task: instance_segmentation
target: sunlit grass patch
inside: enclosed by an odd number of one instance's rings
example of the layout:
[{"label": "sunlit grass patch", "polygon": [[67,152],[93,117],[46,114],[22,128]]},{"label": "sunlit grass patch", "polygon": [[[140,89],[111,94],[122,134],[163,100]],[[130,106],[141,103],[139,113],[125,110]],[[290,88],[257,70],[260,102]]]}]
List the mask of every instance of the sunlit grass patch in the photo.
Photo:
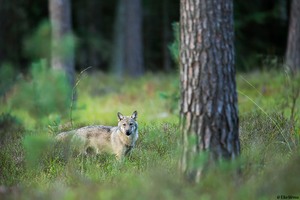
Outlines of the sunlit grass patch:
[{"label": "sunlit grass patch", "polygon": [[271,111],[277,109],[281,109],[282,103],[283,93],[287,90],[285,83],[286,79],[286,75],[282,72],[276,71],[255,71],[255,72],[244,74],[237,74],[237,86],[239,97],[239,109],[241,113],[250,112],[261,109],[259,107],[263,108],[264,110]]},{"label": "sunlit grass patch", "polygon": [[[126,115],[131,115],[132,111],[138,110],[138,122],[147,122],[149,123],[160,120],[177,122],[177,117],[170,113],[166,109],[168,102],[161,98],[159,94],[165,91],[173,90],[174,85],[172,85],[174,77],[174,75],[154,75],[150,74],[135,80],[131,79],[117,80],[113,77],[108,77],[102,74],[97,74],[87,78],[83,78],[78,88],[79,98],[78,96],[77,110],[74,110],[74,120],[83,124],[93,123],[102,124],[116,124],[117,117],[115,113],[120,112]],[[100,84],[95,83],[97,79],[102,80]]]}]

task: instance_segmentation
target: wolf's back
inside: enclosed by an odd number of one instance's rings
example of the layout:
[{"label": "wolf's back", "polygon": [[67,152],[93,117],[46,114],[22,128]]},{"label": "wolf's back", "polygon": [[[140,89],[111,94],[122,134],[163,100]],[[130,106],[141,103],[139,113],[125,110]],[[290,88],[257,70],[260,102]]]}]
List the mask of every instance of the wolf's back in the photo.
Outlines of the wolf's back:
[{"label": "wolf's back", "polygon": [[106,126],[100,125],[91,125],[93,126],[88,126],[73,130],[59,133],[55,138],[59,141],[62,141],[66,139],[69,139],[75,135],[80,138],[83,139],[85,138],[86,139],[90,137],[96,137],[102,135],[110,136],[111,132],[117,127]]},{"label": "wolf's back", "polygon": [[66,132],[62,132],[58,134],[55,138],[55,139],[59,141],[63,141],[73,136],[74,135],[74,131],[70,131]]}]

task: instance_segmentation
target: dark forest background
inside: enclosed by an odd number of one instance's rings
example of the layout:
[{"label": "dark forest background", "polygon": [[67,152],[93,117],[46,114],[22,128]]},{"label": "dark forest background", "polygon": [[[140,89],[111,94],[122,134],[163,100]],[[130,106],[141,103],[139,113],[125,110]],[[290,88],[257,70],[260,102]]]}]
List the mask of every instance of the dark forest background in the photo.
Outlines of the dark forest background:
[{"label": "dark forest background", "polygon": [[[290,1],[282,0],[254,0],[250,2],[239,0],[234,0],[235,26],[236,50],[236,68],[239,70],[247,71],[263,67],[265,62],[276,63],[282,59],[285,51],[287,38],[287,32],[289,17],[289,9]],[[0,66],[9,65],[16,69],[26,72],[29,68],[31,62],[43,58],[50,58],[50,41],[51,33],[49,19],[48,2],[43,0],[0,0]],[[93,69],[98,69],[105,72],[111,71],[114,54],[114,35],[118,1],[116,0],[105,1],[93,0],[85,1],[83,0],[71,1],[73,31],[76,38],[75,65],[77,71],[80,71],[89,66],[93,66]],[[144,65],[145,71],[165,71],[176,70],[177,66],[171,58],[168,47],[174,40],[173,28],[172,24],[179,21],[179,1],[163,0],[144,0],[142,4],[143,49]],[[271,67],[276,65],[266,65]]]}]

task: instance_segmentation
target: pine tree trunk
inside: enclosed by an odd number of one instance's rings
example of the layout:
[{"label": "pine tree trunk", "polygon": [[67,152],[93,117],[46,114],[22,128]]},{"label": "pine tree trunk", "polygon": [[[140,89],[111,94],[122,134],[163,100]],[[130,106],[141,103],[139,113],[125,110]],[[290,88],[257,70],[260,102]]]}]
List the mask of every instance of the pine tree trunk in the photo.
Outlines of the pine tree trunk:
[{"label": "pine tree trunk", "polygon": [[126,65],[125,73],[130,76],[138,76],[142,75],[144,71],[143,54],[143,49],[142,26],[142,4],[141,0],[124,0],[125,2],[125,43],[124,42],[125,48],[125,67]]},{"label": "pine tree trunk", "polygon": [[169,10],[169,0],[163,0],[162,13],[163,19],[163,28],[162,26],[163,32],[162,36],[163,42],[162,41],[163,48],[163,65],[164,71],[169,72],[171,69],[171,60],[169,50],[170,29],[171,24],[170,22],[168,8]]},{"label": "pine tree trunk", "polygon": [[52,53],[51,64],[52,68],[64,71],[69,80],[71,86],[75,85],[74,84],[74,42],[72,37],[71,18],[71,7],[70,0],[49,0],[49,6],[50,18],[52,30]]},{"label": "pine tree trunk", "polygon": [[124,0],[119,0],[116,12],[114,27],[114,46],[113,53],[114,55],[112,59],[112,67],[111,67],[113,72],[117,77],[121,77],[123,75],[125,66],[125,50],[124,46],[125,38],[124,32],[125,28],[125,9]]},{"label": "pine tree trunk", "polygon": [[[87,27],[89,36],[92,38],[99,38],[100,33],[97,29],[97,25],[100,24],[100,25],[105,22],[102,22],[102,19],[99,19],[99,10],[101,10],[101,3],[98,2],[100,1],[88,1],[86,2],[87,6],[87,9],[89,12],[88,22],[86,24],[82,24],[83,27]],[[101,69],[102,61],[102,56],[98,49],[100,48],[94,44],[96,43],[90,42],[88,44],[88,61],[93,68],[96,69]],[[96,24],[94,19],[98,19]],[[86,62],[84,65],[86,69]],[[101,27],[98,28],[101,30]]]},{"label": "pine tree trunk", "polygon": [[180,115],[181,123],[181,130],[183,138],[183,151],[180,168],[188,180],[198,182],[203,171],[203,166],[199,165],[199,159],[203,156],[208,155],[208,161],[205,163],[214,163],[219,160],[226,159],[230,160],[236,158],[240,152],[238,113],[234,61],[234,38],[233,15],[233,4],[232,0],[180,0],[180,57],[181,67],[180,71],[181,83],[181,106]]},{"label": "pine tree trunk", "polygon": [[286,61],[287,69],[289,70],[290,74],[294,74],[299,71],[300,67],[300,1],[298,0],[292,0],[291,5],[291,9],[289,27],[288,37],[286,53]]},{"label": "pine tree trunk", "polygon": [[142,28],[142,4],[141,0],[119,0],[118,7],[117,7],[115,23],[114,43],[114,47],[112,61],[112,69],[113,73],[119,77],[125,75],[135,77],[142,75],[144,72],[143,49]]}]

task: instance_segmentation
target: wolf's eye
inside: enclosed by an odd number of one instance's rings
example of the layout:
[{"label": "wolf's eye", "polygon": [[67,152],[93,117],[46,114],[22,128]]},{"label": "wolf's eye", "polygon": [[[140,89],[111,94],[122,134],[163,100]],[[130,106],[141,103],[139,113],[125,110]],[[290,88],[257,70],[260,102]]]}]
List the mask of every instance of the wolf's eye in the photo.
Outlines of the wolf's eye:
[{"label": "wolf's eye", "polygon": [[126,123],[123,123],[124,128],[126,125]]},{"label": "wolf's eye", "polygon": [[131,126],[134,124],[132,123],[128,124]]}]

